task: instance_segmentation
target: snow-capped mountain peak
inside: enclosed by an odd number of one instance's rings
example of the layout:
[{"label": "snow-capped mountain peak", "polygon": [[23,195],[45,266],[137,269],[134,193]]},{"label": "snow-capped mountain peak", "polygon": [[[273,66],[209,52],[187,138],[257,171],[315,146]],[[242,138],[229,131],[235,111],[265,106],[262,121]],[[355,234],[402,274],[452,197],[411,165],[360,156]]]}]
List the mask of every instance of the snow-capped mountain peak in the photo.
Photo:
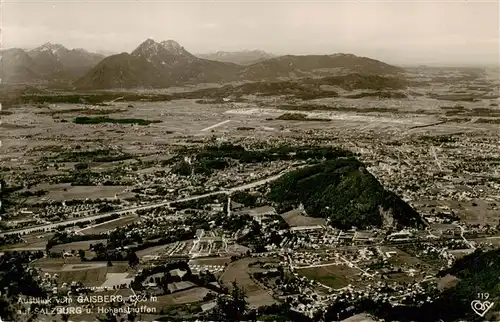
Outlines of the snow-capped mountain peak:
[{"label": "snow-capped mountain peak", "polygon": [[48,42],[32,50],[32,52],[49,52],[49,51],[53,54],[55,54],[60,51],[63,50],[67,50],[65,47],[59,44],[53,44],[49,42]]},{"label": "snow-capped mountain peak", "polygon": [[135,49],[131,54],[134,56],[141,56],[148,60],[156,60],[155,58],[166,55],[171,56],[182,56],[191,57],[192,55],[188,52],[174,40],[169,40],[163,41],[159,43],[149,38],[148,38]]},{"label": "snow-capped mountain peak", "polygon": [[168,40],[166,41],[162,41],[161,44],[163,47],[164,48],[168,51],[175,54],[181,54],[183,50],[183,49],[176,41],[172,40]]},{"label": "snow-capped mountain peak", "polygon": [[72,50],[76,51],[74,52],[78,52],[87,54],[90,52],[88,51],[83,48],[76,48]]},{"label": "snow-capped mountain peak", "polygon": [[143,56],[147,58],[148,59],[156,55],[158,55],[160,47],[160,44],[156,42],[152,39],[148,38],[148,39],[141,43],[131,54],[135,56]]}]

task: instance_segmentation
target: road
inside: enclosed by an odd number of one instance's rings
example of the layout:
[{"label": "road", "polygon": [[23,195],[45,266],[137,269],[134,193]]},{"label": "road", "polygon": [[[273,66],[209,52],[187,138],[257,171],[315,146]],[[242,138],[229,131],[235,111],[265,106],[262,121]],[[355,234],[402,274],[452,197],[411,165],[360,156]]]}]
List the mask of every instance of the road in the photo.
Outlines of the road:
[{"label": "road", "polygon": [[340,264],[336,262],[332,262],[332,263],[319,264],[315,264],[304,266],[299,266],[291,265],[290,267],[294,269],[301,269],[314,268],[321,267],[336,266],[340,265]]},{"label": "road", "polygon": [[124,98],[124,96],[116,98],[109,102],[107,103],[113,103],[119,100]]},{"label": "road", "polygon": [[360,267],[356,265],[352,262],[345,258],[341,256],[338,257],[343,260],[349,267],[353,267],[359,270],[365,274],[367,276],[371,278],[375,275],[369,273],[365,270],[361,269]]},{"label": "road", "polygon": [[23,235],[38,231],[49,231],[61,226],[73,225],[82,222],[91,221],[110,216],[116,214],[120,215],[142,210],[152,209],[164,206],[168,206],[173,203],[195,200],[217,195],[224,194],[228,195],[237,191],[242,191],[266,184],[277,179],[290,170],[284,170],[276,175],[250,183],[235,187],[214,192],[169,201],[165,201],[146,205],[131,207],[91,216],[72,219],[60,222],[21,229],[0,233],[0,237],[7,236],[5,235],[19,234]]},{"label": "road", "polygon": [[102,225],[109,224],[109,223],[123,219],[130,218],[137,218],[137,216],[132,216],[128,217],[119,217],[115,219],[101,223],[85,227],[75,231],[75,233],[81,233],[85,230],[86,230],[101,226]]},{"label": "road", "polygon": [[470,248],[474,250],[476,249],[473,244],[464,237],[465,229],[461,226],[455,223],[454,225],[460,228],[461,232],[461,236],[464,241],[467,245],[469,245]]},{"label": "road", "polygon": [[435,150],[434,146],[432,146],[431,149],[431,151],[434,157],[435,161],[438,166],[440,171],[443,171],[440,161],[439,161],[436,153]]},{"label": "road", "polygon": [[[334,266],[341,265],[335,262],[334,263],[316,264],[305,266],[297,266],[290,264],[290,267],[294,269],[301,269],[314,268],[321,267]],[[358,266],[352,262],[345,258],[341,256],[338,257],[347,265],[347,266],[355,268],[359,270],[369,277],[373,277],[374,275],[367,272],[367,271],[362,269]]]},{"label": "road", "polygon": [[202,132],[207,131],[209,130],[225,124],[229,122],[231,122],[231,120],[228,120],[221,122],[214,125],[208,127],[201,130]]}]

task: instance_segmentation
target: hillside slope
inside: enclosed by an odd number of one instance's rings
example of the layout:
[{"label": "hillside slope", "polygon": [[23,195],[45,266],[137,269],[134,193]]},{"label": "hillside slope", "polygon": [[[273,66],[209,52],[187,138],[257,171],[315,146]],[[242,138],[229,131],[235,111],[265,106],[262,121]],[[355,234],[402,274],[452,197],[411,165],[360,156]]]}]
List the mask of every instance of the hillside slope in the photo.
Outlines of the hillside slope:
[{"label": "hillside slope", "polygon": [[14,48],[2,51],[1,69],[0,71],[2,79],[7,83],[23,83],[27,84],[32,83],[60,81],[65,81],[69,82],[79,78],[87,72],[101,60],[105,57],[102,55],[88,52],[82,49],[67,49],[63,45],[47,43],[30,51]]},{"label": "hillside slope", "polygon": [[[373,312],[378,317],[388,321],[401,321],[434,322],[443,321],[447,322],[462,321],[500,321],[500,307],[498,303],[500,299],[500,249],[485,252],[479,250],[458,260],[450,269],[442,272],[439,276],[451,274],[459,279],[457,285],[440,293],[428,295],[436,298],[431,302],[426,301],[421,305],[393,306],[388,303],[372,303],[362,306],[362,310]],[[482,318],[474,312],[471,306],[471,302],[478,299],[478,293],[489,294],[487,301],[494,304]],[[487,299],[482,299],[483,304]]]},{"label": "hillside slope", "polygon": [[320,76],[327,76],[333,73],[340,73],[344,72],[351,73],[374,74],[380,75],[389,74],[396,74],[404,71],[401,68],[384,63],[380,61],[364,57],[360,57],[350,54],[335,54],[331,55],[308,55],[300,56],[288,55],[274,58],[249,66],[241,72],[241,77],[248,80],[272,79],[282,77],[302,77],[315,75]]},{"label": "hillside slope", "polygon": [[216,82],[233,79],[240,67],[234,64],[211,61],[195,57],[173,40],[169,40],[158,43],[151,39],[147,39],[129,54],[125,53],[109,56],[92,69],[75,83],[76,88],[89,89],[99,89],[121,87],[127,88],[140,87],[167,87],[182,84],[208,82]]},{"label": "hillside slope", "polygon": [[[455,320],[480,321],[484,320],[497,321],[500,316],[500,249],[485,252],[479,250],[456,261],[451,268],[440,274],[441,275],[451,274],[459,279],[458,283],[454,288],[448,289],[441,294],[440,298],[427,309],[425,311],[432,312],[439,318],[446,321],[451,320]],[[471,302],[478,299],[478,293],[488,294],[488,301],[496,304],[496,306],[492,307],[482,319],[471,310]],[[479,299],[484,301],[487,299]]]},{"label": "hillside slope", "polygon": [[18,48],[11,48],[13,49],[8,49],[1,52],[2,58],[0,66],[0,77],[2,78],[2,82],[7,83],[21,83],[30,80],[34,80],[40,77],[35,73],[35,63],[31,57],[23,50]]}]

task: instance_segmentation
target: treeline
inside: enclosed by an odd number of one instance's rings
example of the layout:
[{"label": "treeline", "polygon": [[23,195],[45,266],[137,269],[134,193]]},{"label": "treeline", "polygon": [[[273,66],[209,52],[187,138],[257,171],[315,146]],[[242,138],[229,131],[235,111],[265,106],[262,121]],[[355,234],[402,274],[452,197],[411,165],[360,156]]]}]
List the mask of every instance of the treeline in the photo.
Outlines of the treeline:
[{"label": "treeline", "polygon": [[301,113],[285,113],[276,118],[276,120],[287,120],[306,121],[320,121],[327,122],[331,121],[330,119],[314,118],[310,118],[306,115]]},{"label": "treeline", "polygon": [[79,170],[81,171],[73,171],[66,175],[58,176],[55,180],[56,183],[69,183],[73,186],[93,186],[95,181],[101,178],[101,174],[89,171],[85,171]]},{"label": "treeline", "polygon": [[9,186],[3,178],[0,178],[0,198],[1,202],[0,209],[0,214],[4,214],[9,208],[14,206],[16,203],[14,196],[13,196],[15,192],[20,190],[24,188],[21,185],[17,186]]},{"label": "treeline", "polygon": [[231,194],[231,199],[235,202],[242,204],[246,207],[255,207],[259,205],[258,200],[259,202],[259,198],[257,195],[248,193],[249,192],[242,191],[238,191],[236,192]]},{"label": "treeline", "polygon": [[284,145],[267,149],[259,150],[248,150],[241,146],[228,143],[224,143],[220,145],[207,146],[201,151],[194,149],[187,149],[179,151],[179,156],[192,156],[192,161],[188,162],[180,157],[177,158],[177,163],[173,166],[173,171],[178,174],[187,176],[193,173],[203,173],[208,174],[215,170],[223,169],[231,164],[231,160],[237,161],[241,163],[257,163],[282,160],[309,160],[314,159],[318,160],[327,159],[334,159],[353,156],[352,152],[333,147],[311,146],[299,146],[299,147]]},{"label": "treeline", "polygon": [[259,321],[287,322],[289,321],[302,322],[312,322],[316,320],[294,310],[292,310],[290,304],[286,303],[275,304],[267,306],[263,306],[251,311],[248,315],[253,318]]},{"label": "treeline", "polygon": [[321,85],[338,86],[346,90],[363,89],[380,90],[378,91],[404,89],[408,86],[408,82],[402,78],[373,75],[363,75],[355,73],[350,75],[332,76],[314,79],[312,78],[306,78],[295,81],[266,81],[247,83],[235,86],[231,85],[224,86],[216,89],[204,89],[192,92],[172,94],[174,99],[189,98],[193,99],[197,98],[210,98],[214,100],[218,103],[222,97],[234,96],[239,97],[243,95],[254,94],[265,96],[284,95],[289,95],[304,100],[328,97],[337,97],[338,93],[321,89]]},{"label": "treeline", "polygon": [[191,92],[179,93],[173,94],[174,99],[212,99],[212,101],[217,102],[222,98],[230,96],[236,96],[236,101],[241,101],[240,96],[245,95],[254,94],[262,96],[289,95],[301,99],[311,99],[325,97],[334,97],[338,96],[338,93],[331,91],[325,91],[321,90],[319,85],[315,84],[309,84],[299,81],[265,81],[261,82],[252,82],[234,86],[232,85],[227,85],[220,88],[213,88],[203,89]]},{"label": "treeline", "polygon": [[173,202],[172,201],[171,206],[179,210],[186,209],[204,209],[207,203],[212,203],[219,202],[220,196],[221,195],[212,195],[206,197],[192,200]]},{"label": "treeline", "polygon": [[399,92],[378,91],[376,92],[365,92],[347,95],[344,97],[348,98],[355,99],[366,97],[374,97],[387,99],[391,98],[400,99],[407,98],[407,95],[403,93]]},{"label": "treeline", "polygon": [[426,142],[430,142],[436,145],[444,143],[453,143],[458,141],[458,138],[452,135],[440,135],[434,136],[424,135],[419,137],[419,140]]},{"label": "treeline", "polygon": [[193,174],[201,174],[208,175],[214,172],[214,170],[220,170],[224,169],[229,166],[229,161],[220,158],[212,159],[202,158],[195,160],[194,164],[193,164],[184,160],[178,161],[172,169],[172,172],[184,176],[189,176]]},{"label": "treeline", "polygon": [[[169,275],[168,273],[172,270],[176,269],[185,270],[186,272],[185,278],[189,279],[192,274],[188,264],[184,261],[179,261],[172,263],[167,263],[167,264],[144,268],[141,273],[137,274],[131,283],[130,287],[136,290],[140,290],[144,289],[142,283],[146,281],[150,276],[155,275],[161,273],[165,273],[165,275]],[[177,279],[170,276],[170,280],[167,282],[179,282],[181,278]]]},{"label": "treeline", "polygon": [[65,151],[53,156],[44,157],[42,160],[46,161],[69,162],[76,162],[80,163],[93,162],[106,162],[121,161],[133,158],[135,157],[133,155],[116,150],[110,149],[96,149],[98,150],[82,151]]},{"label": "treeline", "polygon": [[[200,174],[209,175],[217,170],[221,170],[231,166],[234,162],[247,163],[258,163],[282,160],[313,160],[334,159],[353,156],[352,152],[333,147],[315,146],[303,146],[297,147],[284,145],[267,149],[259,150],[248,150],[241,146],[228,143],[224,143],[216,146],[207,146],[202,150],[186,149],[179,151],[179,155],[173,160],[168,160],[168,164],[174,163],[172,172],[184,176],[189,176],[193,174]],[[191,161],[187,160],[182,156],[191,156]]]},{"label": "treeline", "polygon": [[48,191],[44,190],[38,190],[34,191],[24,191],[19,193],[20,196],[25,197],[32,197],[34,196],[39,197],[44,195],[48,193]]},{"label": "treeline", "polygon": [[[324,320],[329,321],[341,320],[358,313],[368,312],[386,321],[414,321],[418,322],[441,321],[487,321],[494,317],[494,310],[490,310],[484,317],[479,318],[471,308],[471,300],[481,300],[477,297],[478,293],[489,293],[489,302],[496,303],[500,296],[500,291],[498,279],[500,275],[500,249],[487,252],[479,250],[458,260],[451,268],[440,272],[437,276],[443,276],[450,273],[459,278],[458,285],[439,294],[436,289],[430,289],[417,295],[413,300],[405,305],[394,306],[386,302],[378,302],[371,299],[365,299],[354,302],[338,302],[329,307],[324,316]],[[432,303],[425,300],[429,297],[433,299]],[[346,309],[351,306],[351,310]]]},{"label": "treeline", "polygon": [[197,158],[213,159],[222,158],[227,158],[237,160],[243,163],[258,163],[267,161],[288,160],[328,159],[335,159],[341,157],[345,157],[352,156],[352,152],[332,147],[304,146],[297,146],[299,147],[284,145],[261,150],[247,150],[243,147],[239,145],[234,145],[230,143],[225,143],[218,146],[209,146],[207,147],[196,155]]},{"label": "treeline", "polygon": [[[145,268],[142,272],[137,275],[131,283],[131,287],[136,290],[140,290],[144,289],[143,283],[148,280],[151,276],[160,275],[160,276],[154,278],[155,283],[161,287],[166,295],[172,292],[168,289],[168,284],[184,281],[189,281],[200,287],[204,287],[218,293],[224,290],[210,283],[218,281],[217,280],[214,274],[210,272],[205,273],[193,274],[187,262],[185,261],[178,261],[171,263]],[[177,269],[187,272],[182,277],[178,276],[172,276],[170,271]]]},{"label": "treeline", "polygon": [[64,244],[83,241],[97,240],[102,239],[106,239],[108,235],[104,233],[102,234],[79,235],[68,235],[67,233],[63,232],[56,232],[52,238],[47,242],[46,247],[46,251],[50,250],[53,246]]},{"label": "treeline", "polygon": [[157,246],[164,245],[176,242],[189,240],[195,238],[195,232],[191,230],[180,230],[176,230],[174,234],[163,237],[158,240],[154,241],[148,240],[132,248],[133,251],[139,251],[148,248]]},{"label": "treeline", "polygon": [[[11,234],[4,236],[0,237],[0,245],[9,245],[16,244],[24,242],[23,241],[18,235]],[[7,226],[1,222],[0,223],[0,229],[2,230],[6,230]]]},{"label": "treeline", "polygon": [[[73,109],[56,110],[52,110],[39,112],[36,114],[49,115],[54,116],[63,114],[78,113],[85,115],[105,115],[109,114],[125,112],[127,110],[123,109],[104,109],[82,108],[71,108]],[[95,104],[98,105],[103,105],[101,104]]]},{"label": "treeline", "polygon": [[307,82],[310,83],[322,85],[338,86],[346,90],[365,89],[377,90],[392,89],[396,90],[399,89],[405,89],[408,85],[408,81],[402,78],[374,75],[363,75],[355,73],[354,74],[326,77],[318,79],[308,79]]},{"label": "treeline", "polygon": [[161,120],[156,120],[134,119],[128,119],[130,118],[122,119],[117,119],[101,116],[95,117],[76,117],[73,121],[73,123],[78,124],[98,124],[102,123],[123,124],[129,124],[148,125],[152,123],[161,123]]},{"label": "treeline", "polygon": [[[28,296],[39,297],[45,297],[46,293],[41,287],[39,282],[36,279],[34,271],[27,270],[27,264],[35,259],[42,258],[44,255],[42,251],[38,251],[36,252],[7,252],[0,257],[0,289],[2,290],[2,294],[10,298],[15,297],[21,294]],[[2,307],[2,311],[6,308]]]},{"label": "treeline", "polygon": [[195,232],[191,230],[180,229],[164,233],[164,236],[156,240],[145,240],[140,235],[136,234],[129,236],[126,235],[125,231],[121,229],[118,229],[111,232],[107,237],[107,246],[96,244],[93,248],[96,253],[95,257],[89,260],[94,261],[126,261],[130,259],[130,254],[148,248],[173,243],[175,242],[189,240],[195,238]]},{"label": "treeline", "polygon": [[[458,284],[453,288],[445,290],[434,303],[427,305],[426,311],[433,312],[439,318],[446,321],[457,320],[466,320],[471,321],[478,317],[475,314],[470,308],[471,301],[476,300],[483,300],[478,297],[478,293],[485,293],[489,294],[488,301],[497,303],[500,298],[500,249],[491,250],[486,252],[478,249],[475,252],[457,260],[451,268],[439,273],[439,276],[450,274],[459,278]],[[492,310],[484,317],[487,319],[496,310]]]},{"label": "treeline", "polygon": [[68,94],[64,95],[58,94],[49,94],[37,95],[33,94],[23,95],[21,98],[21,102],[34,104],[39,103],[45,103],[54,104],[61,103],[84,104],[90,104],[97,105],[107,101],[108,102],[116,99],[122,97],[121,101],[168,101],[173,99],[172,95],[153,94],[155,95],[123,93],[103,93],[101,94]]},{"label": "treeline", "polygon": [[321,90],[321,85],[338,86],[348,90],[359,89],[371,89],[375,90],[392,89],[404,89],[408,83],[400,78],[382,76],[362,75],[354,73],[348,75],[324,77],[318,79],[306,78],[295,81],[264,81],[247,83],[239,85],[228,85],[218,88],[210,88],[187,92],[166,94],[112,93],[114,92],[96,94],[82,93],[70,93],[66,94],[54,93],[30,93],[26,92],[15,101],[24,104],[28,103],[35,104],[41,104],[45,103],[52,104],[62,103],[98,105],[122,97],[121,101],[127,102],[138,101],[168,101],[176,99],[211,99],[215,103],[223,102],[222,98],[233,96],[239,97],[249,94],[259,94],[264,96],[283,95],[292,95],[300,99],[309,99],[338,96],[337,92]]}]

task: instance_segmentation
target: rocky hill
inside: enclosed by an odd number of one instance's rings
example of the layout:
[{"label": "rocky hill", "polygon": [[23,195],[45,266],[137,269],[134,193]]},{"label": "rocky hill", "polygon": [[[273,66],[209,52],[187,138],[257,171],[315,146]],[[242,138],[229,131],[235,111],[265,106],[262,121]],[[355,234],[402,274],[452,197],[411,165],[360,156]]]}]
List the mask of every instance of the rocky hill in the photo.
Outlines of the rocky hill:
[{"label": "rocky hill", "polygon": [[126,88],[139,87],[165,87],[188,83],[215,82],[227,80],[232,80],[240,69],[238,65],[207,60],[195,57],[173,40],[163,41],[159,43],[151,39],[147,39],[129,54],[124,53],[107,57],[74,84],[77,88],[96,89],[122,87]]},{"label": "rocky hill", "polygon": [[382,227],[392,227],[401,228],[407,226],[416,227],[424,225],[420,215],[409,205],[393,193],[386,190],[374,176],[368,172],[361,162],[354,159],[333,159],[319,164],[294,171],[284,176],[272,184],[269,196],[283,211],[302,205],[309,216],[328,218],[332,225],[340,228],[349,229],[353,226],[363,229],[371,226]]},{"label": "rocky hill", "polygon": [[1,53],[2,57],[0,67],[0,74],[3,83],[18,83],[29,82],[36,79],[41,78],[35,73],[36,65],[32,58],[23,50],[18,48],[14,48],[10,49],[4,50]]}]

